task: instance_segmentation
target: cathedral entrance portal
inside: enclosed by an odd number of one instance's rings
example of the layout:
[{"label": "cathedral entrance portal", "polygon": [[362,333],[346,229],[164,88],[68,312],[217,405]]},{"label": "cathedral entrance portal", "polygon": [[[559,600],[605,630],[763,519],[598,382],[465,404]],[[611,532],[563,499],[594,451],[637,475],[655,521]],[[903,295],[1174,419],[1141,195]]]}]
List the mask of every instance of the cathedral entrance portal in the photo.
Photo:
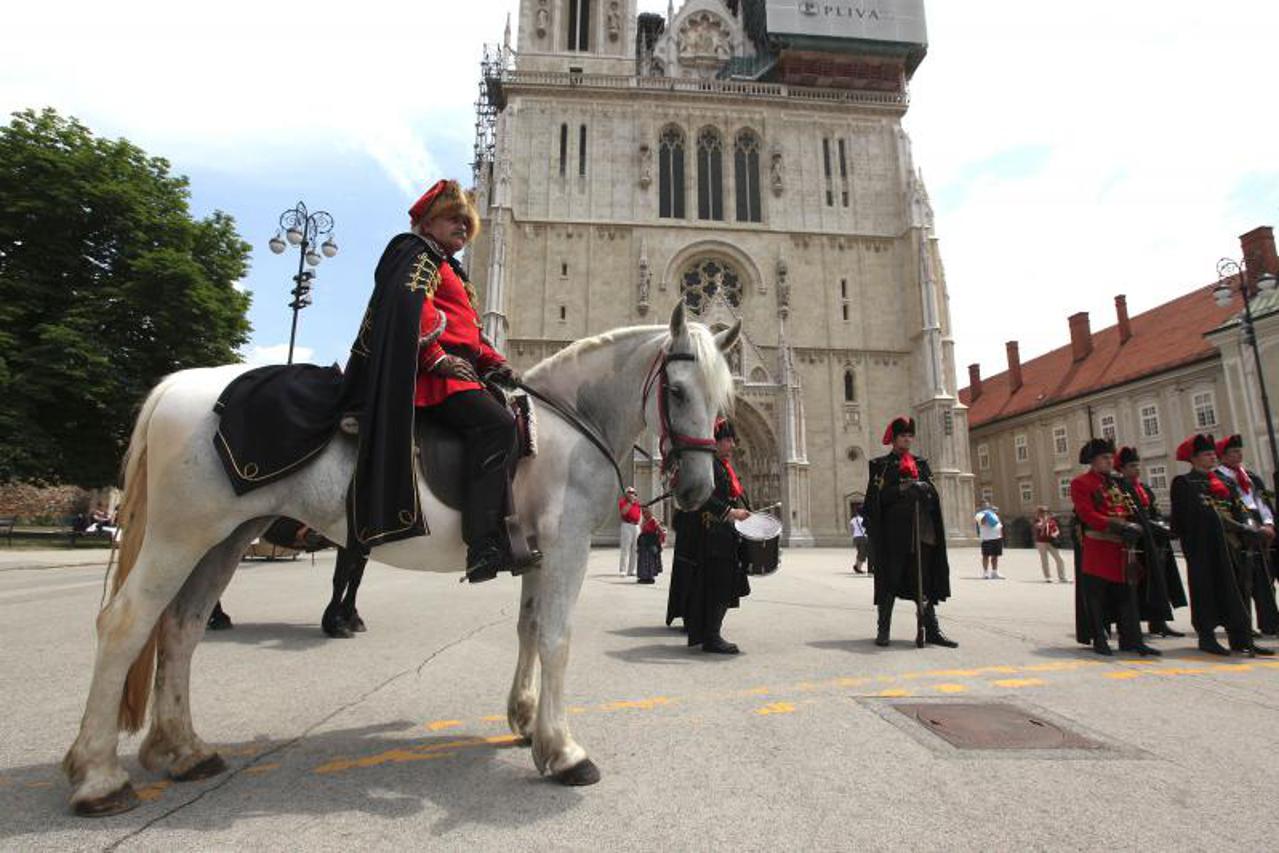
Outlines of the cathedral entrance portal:
[{"label": "cathedral entrance portal", "polygon": [[754,407],[739,398],[732,419],[737,431],[737,447],[734,457],[734,465],[751,505],[758,508],[781,502],[781,485],[778,447],[769,424]]}]

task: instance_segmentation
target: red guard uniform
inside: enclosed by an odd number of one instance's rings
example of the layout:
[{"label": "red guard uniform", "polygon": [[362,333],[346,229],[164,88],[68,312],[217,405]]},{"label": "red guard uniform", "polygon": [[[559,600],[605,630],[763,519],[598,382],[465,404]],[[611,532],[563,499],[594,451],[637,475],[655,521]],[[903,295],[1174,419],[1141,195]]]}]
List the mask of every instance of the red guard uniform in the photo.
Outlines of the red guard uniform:
[{"label": "red guard uniform", "polygon": [[1121,538],[1108,530],[1110,521],[1114,518],[1127,523],[1134,520],[1119,486],[1110,479],[1090,470],[1072,480],[1070,492],[1075,511],[1084,526],[1082,572],[1115,583],[1124,583],[1127,558]]},{"label": "red guard uniform", "polygon": [[438,340],[420,351],[415,398],[415,406],[420,407],[437,405],[455,393],[483,389],[479,383],[441,376],[430,371],[447,354],[458,355],[472,362],[481,376],[495,367],[505,363],[505,359],[481,339],[480,319],[461,280],[451,266],[446,263],[440,265],[440,279],[434,293],[424,300],[421,323],[422,335],[429,333],[437,324],[437,310],[443,312],[447,320],[447,326]]}]

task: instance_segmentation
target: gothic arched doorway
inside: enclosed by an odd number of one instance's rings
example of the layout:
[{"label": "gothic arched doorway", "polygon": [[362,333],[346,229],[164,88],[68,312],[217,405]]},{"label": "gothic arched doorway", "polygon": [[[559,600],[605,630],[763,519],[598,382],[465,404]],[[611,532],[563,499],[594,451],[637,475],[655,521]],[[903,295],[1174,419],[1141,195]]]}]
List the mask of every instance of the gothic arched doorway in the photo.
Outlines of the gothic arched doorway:
[{"label": "gothic arched doorway", "polygon": [[734,465],[752,506],[760,508],[781,502],[781,484],[778,447],[769,424],[755,408],[739,399],[732,418],[738,435],[737,446],[734,457]]}]

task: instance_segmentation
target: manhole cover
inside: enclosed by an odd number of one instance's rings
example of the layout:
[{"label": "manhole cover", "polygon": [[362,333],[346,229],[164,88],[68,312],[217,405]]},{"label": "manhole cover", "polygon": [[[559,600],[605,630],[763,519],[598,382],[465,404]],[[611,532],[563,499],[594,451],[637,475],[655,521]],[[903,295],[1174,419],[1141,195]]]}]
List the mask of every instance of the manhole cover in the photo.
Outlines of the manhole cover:
[{"label": "manhole cover", "polygon": [[892,705],[895,709],[959,749],[988,750],[1097,749],[1103,748],[1102,744],[1040,717],[1014,705],[1003,703],[947,703],[905,703]]}]

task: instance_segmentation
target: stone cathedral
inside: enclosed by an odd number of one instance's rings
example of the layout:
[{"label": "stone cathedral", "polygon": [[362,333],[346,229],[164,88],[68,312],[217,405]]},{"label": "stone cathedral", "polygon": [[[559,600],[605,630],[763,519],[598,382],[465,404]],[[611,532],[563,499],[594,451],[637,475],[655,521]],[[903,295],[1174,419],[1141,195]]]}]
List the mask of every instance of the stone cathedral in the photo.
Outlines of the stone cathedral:
[{"label": "stone cathedral", "polygon": [[[475,181],[486,228],[469,252],[470,273],[484,300],[486,332],[523,369],[579,338],[627,325],[664,323],[678,299],[712,329],[743,319],[743,343],[729,356],[737,384],[738,470],[756,507],[779,502],[789,545],[848,544],[848,521],[867,488],[867,458],[882,453],[881,436],[891,417],[910,413],[918,422],[917,450],[932,462],[952,539],[971,539],[974,501],[965,409],[958,401],[947,291],[928,197],[900,122],[908,107],[908,82],[926,53],[922,0],[688,0],[664,14],[637,14],[636,0],[521,0],[514,44],[509,23],[504,44],[486,53],[478,109]],[[656,465],[638,452],[631,464],[641,494],[659,492]],[[655,454],[655,435],[641,439]]]}]

